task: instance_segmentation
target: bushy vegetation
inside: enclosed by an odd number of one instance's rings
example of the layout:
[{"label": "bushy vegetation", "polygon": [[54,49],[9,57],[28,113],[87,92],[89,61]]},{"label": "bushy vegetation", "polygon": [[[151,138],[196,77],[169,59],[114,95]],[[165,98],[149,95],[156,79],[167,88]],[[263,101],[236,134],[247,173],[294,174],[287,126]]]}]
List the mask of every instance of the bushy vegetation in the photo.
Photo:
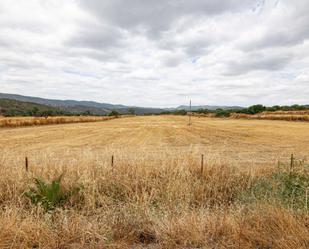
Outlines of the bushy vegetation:
[{"label": "bushy vegetation", "polygon": [[160,114],[163,115],[187,115],[187,111],[183,109],[180,110],[166,111],[161,112]]},{"label": "bushy vegetation", "polygon": [[221,117],[229,117],[231,113],[248,114],[252,115],[264,112],[283,111],[294,111],[309,110],[309,106],[305,105],[301,105],[283,106],[279,106],[267,107],[260,104],[256,104],[258,105],[253,105],[246,108],[238,109],[218,109],[214,110],[204,109],[200,109],[193,112],[200,114],[208,114],[212,113],[216,115],[214,116]]},{"label": "bushy vegetation", "polygon": [[279,165],[277,170],[268,175],[263,176],[256,180],[249,189],[245,191],[242,196],[242,200],[252,202],[262,202],[270,204],[277,204],[282,205],[288,208],[297,210],[300,209],[308,209],[309,187],[309,165],[307,165],[302,160],[294,162],[293,157],[290,165]]},{"label": "bushy vegetation", "polygon": [[120,115],[118,111],[114,110],[112,110],[108,115],[108,116],[112,116],[117,117]]},{"label": "bushy vegetation", "polygon": [[[232,113],[254,115],[260,113],[267,111],[267,112],[278,111],[292,111],[309,110],[309,106],[305,105],[280,106],[267,107],[259,104],[255,105],[253,105],[246,108],[230,109],[224,109],[220,108],[213,110],[207,109],[203,109],[201,108],[191,112],[198,114],[203,114],[207,115],[208,114],[213,115],[216,117],[229,117]],[[173,110],[161,112],[160,114],[165,115],[187,115],[188,111],[187,111],[183,109],[181,110]]]},{"label": "bushy vegetation", "polygon": [[62,109],[46,105],[39,104],[28,102],[24,102],[15,100],[7,99],[0,99],[0,116],[11,117],[23,117],[30,116],[34,117],[63,116],[94,116],[94,114],[90,111],[89,110],[81,112],[71,112],[63,110]]},{"label": "bushy vegetation", "polygon": [[60,109],[44,105],[37,104],[28,102],[25,102],[7,99],[0,99],[0,115],[7,116],[5,117],[24,116],[35,116],[39,117],[44,116],[57,116],[72,115],[72,113],[61,110]]},{"label": "bushy vegetation", "polygon": [[218,109],[215,111],[215,116],[218,117],[229,117],[230,113],[228,110]]},{"label": "bushy vegetation", "polygon": [[237,113],[251,114],[255,114],[260,113],[265,111],[269,112],[276,111],[293,111],[308,110],[309,108],[309,106],[305,105],[299,105],[285,106],[281,106],[275,105],[277,106],[268,107],[258,104],[259,105],[254,105],[247,108],[242,109],[238,110],[231,111]]},{"label": "bushy vegetation", "polygon": [[52,210],[58,206],[65,204],[68,200],[68,199],[80,191],[80,187],[75,187],[68,190],[64,190],[61,184],[61,179],[62,181],[63,174],[62,174],[54,180],[50,184],[43,179],[39,178],[34,178],[35,184],[35,188],[31,187],[29,190],[25,192],[25,196],[29,198],[33,204],[39,204],[43,206],[46,211]]}]

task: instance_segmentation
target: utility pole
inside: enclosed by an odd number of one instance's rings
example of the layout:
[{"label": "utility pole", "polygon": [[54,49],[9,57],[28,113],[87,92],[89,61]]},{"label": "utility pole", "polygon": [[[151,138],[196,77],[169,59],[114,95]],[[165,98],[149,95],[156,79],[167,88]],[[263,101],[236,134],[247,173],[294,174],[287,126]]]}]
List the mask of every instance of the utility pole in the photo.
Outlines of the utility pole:
[{"label": "utility pole", "polygon": [[189,122],[188,124],[190,127],[191,123],[191,98],[190,100],[189,111],[188,115],[189,113]]}]

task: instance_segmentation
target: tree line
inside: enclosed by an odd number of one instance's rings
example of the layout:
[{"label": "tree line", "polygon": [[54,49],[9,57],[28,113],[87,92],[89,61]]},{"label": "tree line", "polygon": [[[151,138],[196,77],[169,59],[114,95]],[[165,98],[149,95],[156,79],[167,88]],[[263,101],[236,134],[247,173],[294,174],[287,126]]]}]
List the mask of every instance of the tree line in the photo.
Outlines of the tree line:
[{"label": "tree line", "polygon": [[[214,110],[206,109],[201,108],[201,109],[196,110],[192,111],[193,113],[204,114],[215,114],[215,116],[220,117],[229,117],[231,113],[237,113],[250,114],[252,115],[266,111],[272,112],[275,111],[294,111],[307,110],[309,109],[309,105],[300,105],[282,106],[276,105],[271,107],[267,107],[263,105],[259,104],[255,105],[253,105],[245,108],[231,109],[225,109],[219,108]],[[183,109],[181,110],[169,111],[165,111],[160,114],[185,115],[186,115],[188,111],[187,111]]]}]

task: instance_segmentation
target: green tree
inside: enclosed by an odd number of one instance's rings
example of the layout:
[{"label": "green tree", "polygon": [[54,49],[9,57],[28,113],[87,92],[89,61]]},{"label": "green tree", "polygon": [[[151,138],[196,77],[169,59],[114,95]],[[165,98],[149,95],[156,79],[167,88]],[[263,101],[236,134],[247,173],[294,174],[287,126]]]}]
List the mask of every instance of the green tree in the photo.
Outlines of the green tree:
[{"label": "green tree", "polygon": [[113,116],[118,117],[119,115],[119,114],[116,110],[112,110],[109,114],[109,116]]},{"label": "green tree", "polygon": [[39,108],[35,106],[36,107],[33,107],[31,111],[32,115],[33,116],[37,116],[39,111]]},{"label": "green tree", "polygon": [[249,107],[248,110],[248,114],[254,114],[262,112],[266,110],[266,107],[262,105],[258,104],[259,105],[254,105]]},{"label": "green tree", "polygon": [[230,112],[228,110],[224,110],[220,108],[218,108],[217,110],[216,108],[215,115],[217,117],[229,117],[230,116]]},{"label": "green tree", "polygon": [[135,109],[133,108],[129,108],[128,110],[129,114],[134,115],[135,115]]}]

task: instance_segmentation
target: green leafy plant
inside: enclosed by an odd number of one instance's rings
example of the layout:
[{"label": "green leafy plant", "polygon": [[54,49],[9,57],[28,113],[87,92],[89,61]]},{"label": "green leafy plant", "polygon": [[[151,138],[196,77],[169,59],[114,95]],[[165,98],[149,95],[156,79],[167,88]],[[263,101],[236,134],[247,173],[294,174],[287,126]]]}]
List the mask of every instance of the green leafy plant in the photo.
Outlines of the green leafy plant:
[{"label": "green leafy plant", "polygon": [[80,187],[75,187],[69,190],[64,190],[62,186],[61,187],[61,182],[63,175],[62,173],[61,175],[50,183],[49,183],[44,180],[40,178],[34,178],[35,184],[35,188],[30,188],[29,191],[25,192],[25,196],[29,198],[33,204],[41,204],[47,211],[52,210],[56,207],[62,205],[67,202],[69,198],[76,194],[80,191]]}]

